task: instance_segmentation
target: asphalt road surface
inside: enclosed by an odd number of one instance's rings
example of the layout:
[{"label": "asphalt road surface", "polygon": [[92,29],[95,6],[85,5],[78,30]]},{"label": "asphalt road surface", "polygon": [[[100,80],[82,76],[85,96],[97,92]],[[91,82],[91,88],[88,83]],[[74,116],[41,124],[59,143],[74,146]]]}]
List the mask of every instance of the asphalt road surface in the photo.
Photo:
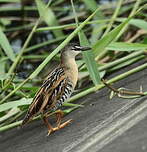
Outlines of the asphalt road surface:
[{"label": "asphalt road surface", "polygon": [[[64,117],[64,121],[68,119],[73,119],[72,124],[54,133],[47,137],[47,129],[43,124],[41,120],[33,122],[23,128],[15,128],[5,132],[0,133],[0,152],[79,152],[93,152],[97,151],[104,152],[122,152],[126,151],[133,152],[142,152],[147,151],[147,101],[147,97],[144,97],[136,99],[125,99],[114,97],[110,100],[109,97],[110,94],[108,89],[106,87],[102,90],[86,96],[78,101],[79,103],[84,101],[86,103],[84,107],[77,109],[68,115]],[[139,72],[124,79],[113,85],[118,88],[123,87],[131,89],[138,91],[141,85],[144,91],[147,91],[147,68],[143,71]],[[138,66],[138,63],[127,67],[114,74],[116,75],[134,67]],[[111,75],[112,78],[115,75]]]}]

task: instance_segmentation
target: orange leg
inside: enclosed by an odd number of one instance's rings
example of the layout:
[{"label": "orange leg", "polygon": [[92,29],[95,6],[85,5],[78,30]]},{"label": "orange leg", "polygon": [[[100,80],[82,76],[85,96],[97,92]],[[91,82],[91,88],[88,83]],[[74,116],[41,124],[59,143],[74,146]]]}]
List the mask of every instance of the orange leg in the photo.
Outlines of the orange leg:
[{"label": "orange leg", "polygon": [[45,116],[44,115],[43,120],[48,129],[48,135],[49,135],[53,132],[65,127],[67,125],[70,123],[71,123],[72,119],[69,120],[61,124],[61,120],[64,114],[61,110],[59,110],[55,112],[57,120],[56,124],[57,122],[57,127],[53,128],[49,122],[48,121],[47,116]]},{"label": "orange leg", "polygon": [[62,111],[58,111],[56,114],[56,119],[57,119],[56,123],[58,128],[60,127],[61,121],[64,114]]},{"label": "orange leg", "polygon": [[43,119],[45,125],[47,126],[48,130],[48,136],[52,131],[53,133],[54,129],[49,122],[47,118],[47,117],[44,116]]},{"label": "orange leg", "polygon": [[[67,125],[72,122],[72,119],[69,120],[61,124],[61,121],[64,114],[61,110],[59,110],[56,112],[57,122],[56,121],[57,125],[56,130],[58,130],[65,127]],[[55,129],[55,128],[54,127],[54,129]]]}]

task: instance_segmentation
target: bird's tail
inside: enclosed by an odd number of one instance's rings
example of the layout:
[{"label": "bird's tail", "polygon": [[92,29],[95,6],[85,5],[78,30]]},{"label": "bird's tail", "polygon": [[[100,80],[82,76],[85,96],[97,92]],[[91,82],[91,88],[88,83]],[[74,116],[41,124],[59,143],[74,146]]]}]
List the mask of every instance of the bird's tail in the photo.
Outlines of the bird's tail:
[{"label": "bird's tail", "polygon": [[30,121],[31,121],[34,116],[40,111],[40,107],[42,104],[44,100],[43,99],[44,96],[42,92],[42,87],[39,91],[39,93],[37,93],[32,102],[29,108],[27,113],[22,122],[22,126],[26,124]]},{"label": "bird's tail", "polygon": [[23,126],[29,122],[29,120],[30,122],[33,117],[30,113],[29,110],[23,120],[21,125]]}]

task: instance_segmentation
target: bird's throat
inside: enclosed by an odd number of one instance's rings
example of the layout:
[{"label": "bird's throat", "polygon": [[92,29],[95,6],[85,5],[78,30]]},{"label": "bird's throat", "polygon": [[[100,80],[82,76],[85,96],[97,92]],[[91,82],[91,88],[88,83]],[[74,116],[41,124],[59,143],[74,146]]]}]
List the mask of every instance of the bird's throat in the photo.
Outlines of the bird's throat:
[{"label": "bird's throat", "polygon": [[64,68],[67,75],[74,85],[74,88],[76,84],[78,79],[78,67],[76,63],[75,58],[69,58],[71,59],[67,58],[69,59],[65,58],[64,59],[63,61],[62,59],[62,63],[61,63]]}]

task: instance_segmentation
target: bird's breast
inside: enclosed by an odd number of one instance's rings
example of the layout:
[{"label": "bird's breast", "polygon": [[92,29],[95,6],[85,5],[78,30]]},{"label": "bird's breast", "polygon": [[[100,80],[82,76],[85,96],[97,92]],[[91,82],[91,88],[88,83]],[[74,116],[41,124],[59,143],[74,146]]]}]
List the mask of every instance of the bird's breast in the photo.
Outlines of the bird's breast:
[{"label": "bird's breast", "polygon": [[72,82],[73,86],[73,88],[75,88],[78,78],[78,67],[76,63],[75,58],[67,58],[65,57],[62,63],[63,68],[64,66],[65,73],[70,81]]},{"label": "bird's breast", "polygon": [[72,82],[73,86],[74,89],[77,83],[78,77],[78,68],[76,67],[72,69],[71,69],[69,73],[68,71],[68,77],[71,82]]},{"label": "bird's breast", "polygon": [[77,65],[75,61],[68,61],[68,65],[65,66],[67,67],[65,72],[68,78],[72,83],[73,84],[73,88],[75,88],[78,78],[78,69]]}]

